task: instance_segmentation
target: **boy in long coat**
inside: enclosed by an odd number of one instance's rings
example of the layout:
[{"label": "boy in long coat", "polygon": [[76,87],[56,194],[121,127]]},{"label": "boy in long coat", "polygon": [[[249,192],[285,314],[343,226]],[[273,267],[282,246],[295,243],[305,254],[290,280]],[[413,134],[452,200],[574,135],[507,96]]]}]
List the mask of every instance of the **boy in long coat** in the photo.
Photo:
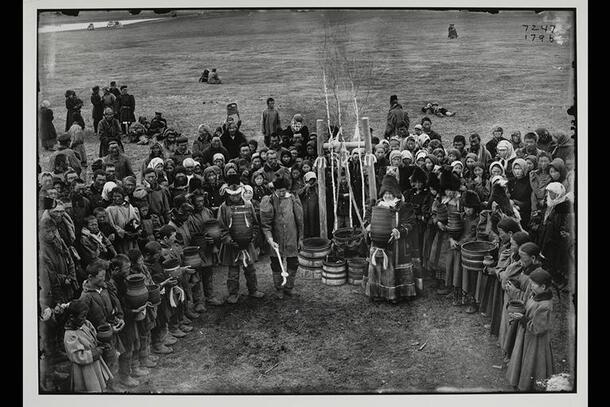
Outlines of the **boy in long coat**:
[{"label": "boy in long coat", "polygon": [[[292,296],[298,263],[297,256],[302,245],[304,229],[303,218],[303,209],[299,198],[287,192],[288,186],[285,178],[279,177],[274,182],[275,192],[270,195],[263,197],[260,207],[261,222],[263,233],[272,248],[270,259],[274,283],[279,298],[283,298],[284,294]],[[288,275],[285,286],[282,286],[283,279],[281,275],[281,269],[280,262],[284,256],[287,260],[287,270]],[[276,256],[278,251],[281,257]]]}]

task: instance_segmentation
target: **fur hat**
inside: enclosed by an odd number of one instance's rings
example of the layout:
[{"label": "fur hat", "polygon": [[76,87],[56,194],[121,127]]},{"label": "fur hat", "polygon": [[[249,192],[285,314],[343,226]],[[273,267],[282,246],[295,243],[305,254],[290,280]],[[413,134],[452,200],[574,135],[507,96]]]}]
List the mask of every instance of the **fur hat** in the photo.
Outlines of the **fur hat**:
[{"label": "fur hat", "polygon": [[379,197],[383,197],[385,192],[389,192],[393,194],[395,198],[401,197],[401,193],[398,181],[394,176],[390,175],[384,175],[381,186],[379,192]]},{"label": "fur hat", "polygon": [[397,157],[402,160],[402,157],[401,152],[397,150],[392,150],[394,151],[391,151],[389,156],[390,164],[394,157]]},{"label": "fur hat", "polygon": [[234,195],[240,193],[241,193],[241,185],[240,176],[237,174],[231,174],[226,178],[226,182],[228,187],[225,191],[226,192],[230,195]]},{"label": "fur hat", "polygon": [[471,190],[468,190],[462,193],[463,206],[477,209],[481,207],[481,202],[479,197],[477,193]]},{"label": "fur hat", "polygon": [[415,166],[413,170],[413,172],[410,178],[411,183],[416,182],[421,182],[425,184],[427,181],[427,176],[425,172],[421,167],[417,166]]},{"label": "fur hat", "polygon": [[440,180],[440,189],[444,191],[444,190],[448,190],[457,191],[459,190],[461,184],[460,180],[458,176],[452,172],[450,168],[443,167],[441,171]]},{"label": "fur hat", "polygon": [[287,180],[282,176],[277,176],[275,180],[273,182],[274,187],[276,190],[281,189],[288,189],[289,187]]},{"label": "fur hat", "polygon": [[391,104],[396,101],[398,101],[398,99],[397,95],[391,95],[390,98],[390,102]]}]

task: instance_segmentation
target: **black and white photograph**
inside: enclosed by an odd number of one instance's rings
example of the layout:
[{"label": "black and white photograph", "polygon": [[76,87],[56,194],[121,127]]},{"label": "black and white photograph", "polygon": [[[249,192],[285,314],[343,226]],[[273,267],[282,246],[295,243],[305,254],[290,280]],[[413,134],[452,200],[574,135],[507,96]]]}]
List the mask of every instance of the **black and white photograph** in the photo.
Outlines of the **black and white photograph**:
[{"label": "black and white photograph", "polygon": [[23,299],[24,405],[200,405],[206,403],[241,405],[375,405],[413,402],[424,405],[528,405],[576,405],[588,399],[587,127],[587,4],[576,2],[413,2],[259,2],[34,1],[24,4],[24,167]]}]

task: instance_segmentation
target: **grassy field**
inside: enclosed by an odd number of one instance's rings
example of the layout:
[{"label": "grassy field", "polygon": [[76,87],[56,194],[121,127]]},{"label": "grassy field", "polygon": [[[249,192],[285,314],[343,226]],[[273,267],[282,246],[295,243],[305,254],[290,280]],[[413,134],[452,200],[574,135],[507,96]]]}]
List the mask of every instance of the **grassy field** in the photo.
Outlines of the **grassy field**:
[{"label": "grassy field", "polygon": [[[64,91],[73,88],[85,102],[83,113],[88,128],[92,127],[89,97],[92,85],[106,86],[111,79],[128,86],[136,99],[136,115],[152,117],[155,110],[162,110],[170,123],[192,139],[200,122],[218,126],[226,115],[225,104],[237,101],[247,137],[260,137],[260,118],[267,97],[274,97],[285,126],[294,113],[302,113],[309,128],[315,128],[315,119],[326,117],[319,57],[326,25],[348,32],[343,44],[350,56],[373,62],[379,75],[367,84],[369,92],[365,110],[376,135],[383,132],[390,94],[397,94],[415,125],[424,115],[419,111],[424,102],[435,100],[458,114],[451,118],[433,118],[433,128],[442,134],[446,146],[455,135],[477,131],[486,141],[493,125],[523,132],[541,126],[568,132],[571,123],[566,111],[572,103],[571,86],[572,41],[563,44],[525,41],[522,24],[540,24],[543,17],[530,12],[484,13],[380,10],[322,11],[302,13],[285,10],[243,11],[221,14],[192,14],[110,30],[49,33],[38,36],[40,99],[49,99],[55,112],[55,127],[62,131],[65,124]],[[444,386],[473,391],[509,391],[503,372],[492,367],[501,363],[501,353],[483,325],[487,322],[479,314],[469,315],[428,291],[413,303],[396,306],[370,304],[357,287],[326,287],[315,281],[298,281],[301,297],[283,302],[243,300],[236,306],[225,306],[207,311],[195,324],[196,328],[135,391],[181,393],[308,392],[432,392]],[[553,344],[556,370],[569,372],[572,346],[565,334],[572,322],[573,309],[565,296],[556,302]],[[107,12],[91,12],[76,17],[41,16],[41,24],[110,20]],[[219,86],[200,84],[196,81],[204,68],[217,67],[224,84]],[[267,258],[257,264],[261,290],[269,294],[273,291]],[[137,169],[149,148],[126,143],[126,151]],[[97,155],[98,143],[92,136],[86,143],[90,163]],[[447,40],[447,25],[454,22],[460,39]],[[215,283],[225,292],[226,271],[221,270]],[[129,18],[126,12],[112,14],[113,19]],[[39,151],[42,164],[49,155]]]}]

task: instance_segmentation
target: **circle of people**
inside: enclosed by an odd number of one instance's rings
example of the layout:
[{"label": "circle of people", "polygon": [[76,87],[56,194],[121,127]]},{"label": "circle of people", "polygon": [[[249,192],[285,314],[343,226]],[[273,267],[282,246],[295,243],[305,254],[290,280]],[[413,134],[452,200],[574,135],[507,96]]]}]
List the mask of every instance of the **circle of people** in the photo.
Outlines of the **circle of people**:
[{"label": "circle of people", "polygon": [[[157,365],[159,357],[173,352],[173,345],[193,331],[192,321],[210,306],[238,303],[240,269],[244,272],[249,297],[260,298],[254,264],[262,254],[269,254],[276,297],[292,296],[303,238],[320,236],[318,189],[315,169],[317,134],[308,130],[303,116],[296,113],[284,129],[272,97],[262,115],[263,146],[240,131],[241,121],[233,115],[215,129],[201,123],[193,140],[169,126],[161,111],[149,122],[143,117],[135,120],[135,99],[123,85],[119,90],[114,82],[101,93],[97,85],[91,92],[93,127],[99,142],[99,157],[89,165],[84,146],[85,123],[80,113],[83,103],[73,91],[66,91],[66,130],[57,137],[49,101],[41,102],[39,132],[43,148],[52,153],[45,171],[39,166],[40,295],[41,389],[52,390],[53,365],[58,361],[71,361],[71,391],[115,391],[134,386]],[[391,208],[398,221],[391,232],[395,243],[379,259],[374,247],[362,249],[370,264],[363,283],[370,300],[396,302],[416,295],[405,282],[424,275],[432,280],[438,295],[451,295],[453,305],[469,313],[481,312],[489,318],[491,334],[498,336],[510,384],[519,390],[531,390],[537,380],[549,377],[553,370],[550,348],[552,289],[572,288],[574,279],[573,242],[573,211],[574,149],[571,137],[542,128],[524,134],[514,131],[505,139],[503,129],[495,126],[486,145],[476,132],[467,137],[454,135],[451,148],[444,147],[441,135],[432,129],[432,120],[427,115],[410,131],[410,118],[393,94],[382,137],[373,136],[374,171],[379,194],[369,198],[366,172],[361,170],[363,149],[354,148],[348,162],[355,205],[367,201],[367,208],[349,206],[350,189],[344,176],[338,186],[337,202],[333,202],[331,186],[327,185],[328,230],[350,226],[350,209],[364,214],[363,227],[369,232],[373,206]],[[481,274],[462,269],[460,246],[473,240],[487,240],[499,245],[494,259]],[[139,180],[130,159],[124,153],[123,141],[149,146],[149,154],[140,165]],[[244,245],[231,232],[234,211],[245,216],[254,233]],[[134,309],[130,303],[138,284],[160,291],[158,298]],[[228,267],[226,300],[216,293],[213,282],[219,265]],[[459,213],[465,224],[459,234],[448,231],[449,213]],[[187,250],[197,246],[200,260],[193,266],[186,265]],[[438,117],[451,117],[456,113],[439,113],[437,102],[433,111]],[[404,274],[405,261],[414,265],[411,276]],[[518,299],[525,305],[516,311],[508,306]],[[433,105],[428,102],[421,111],[426,114]]]}]

